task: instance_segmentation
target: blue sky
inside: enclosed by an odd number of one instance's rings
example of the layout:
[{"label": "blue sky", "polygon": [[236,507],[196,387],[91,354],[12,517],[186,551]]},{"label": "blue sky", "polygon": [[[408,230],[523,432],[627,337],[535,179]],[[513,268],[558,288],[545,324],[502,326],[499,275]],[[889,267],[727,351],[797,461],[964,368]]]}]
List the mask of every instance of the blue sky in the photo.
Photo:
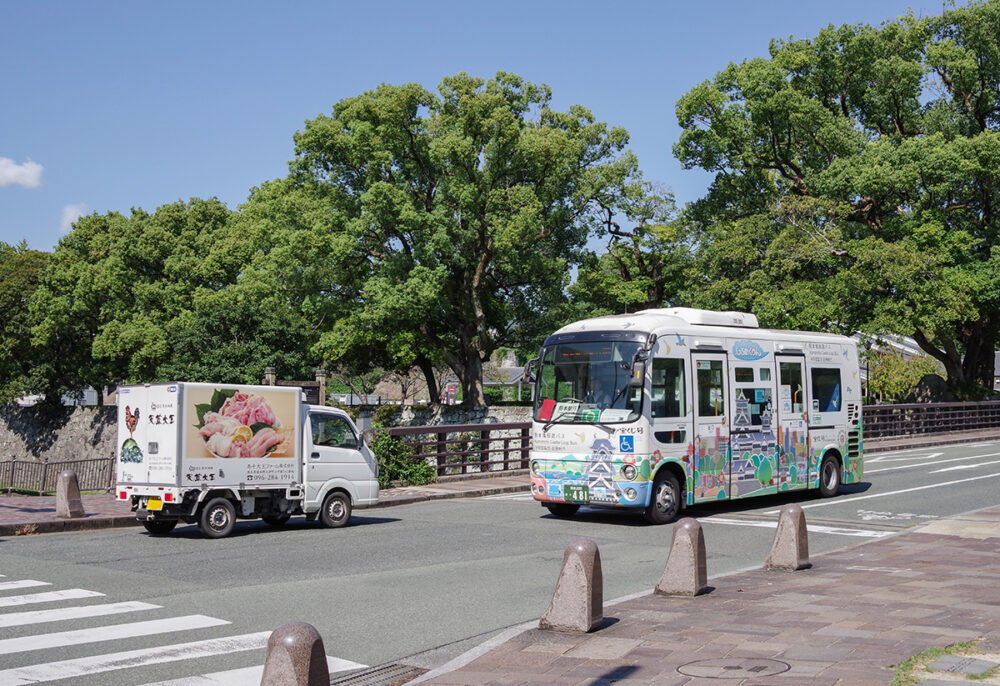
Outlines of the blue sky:
[{"label": "blue sky", "polygon": [[212,1],[135,2],[0,0],[0,240],[50,251],[80,213],[153,209],[180,199],[217,197],[235,210],[255,185],[284,175],[293,153],[292,134],[319,113],[328,113],[335,102],[385,83],[417,82],[434,89],[443,76],[463,71],[488,78],[501,69],[550,86],[558,109],[577,103],[590,108],[600,120],[626,127],[647,179],[670,186],[681,204],[701,196],[710,180],[704,172],[682,170],[670,151],[679,134],[673,109],[678,97],[731,62],[765,54],[771,37],[809,37],[828,24],[880,23],[912,9],[919,17],[941,13],[942,3],[898,0],[789,0],[562,2],[507,0],[500,2],[298,2]]}]

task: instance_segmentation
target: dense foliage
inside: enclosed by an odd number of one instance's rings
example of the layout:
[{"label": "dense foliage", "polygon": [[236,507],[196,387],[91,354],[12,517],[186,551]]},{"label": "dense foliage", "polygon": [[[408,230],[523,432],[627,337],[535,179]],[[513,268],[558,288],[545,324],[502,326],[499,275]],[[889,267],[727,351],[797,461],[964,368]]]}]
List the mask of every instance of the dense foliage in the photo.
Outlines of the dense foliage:
[{"label": "dense foliage", "polygon": [[996,0],[945,11],[942,16],[919,20],[909,15],[875,28],[864,25],[824,28],[815,39],[772,41],[769,57],[733,64],[686,94],[676,106],[683,132],[674,152],[687,167],[697,166],[716,173],[710,192],[686,213],[699,244],[699,278],[688,291],[696,304],[754,311],[766,325],[910,335],[945,367],[952,390],[970,395],[992,386],[994,349],[1000,332],[1000,105],[1000,4]]}]

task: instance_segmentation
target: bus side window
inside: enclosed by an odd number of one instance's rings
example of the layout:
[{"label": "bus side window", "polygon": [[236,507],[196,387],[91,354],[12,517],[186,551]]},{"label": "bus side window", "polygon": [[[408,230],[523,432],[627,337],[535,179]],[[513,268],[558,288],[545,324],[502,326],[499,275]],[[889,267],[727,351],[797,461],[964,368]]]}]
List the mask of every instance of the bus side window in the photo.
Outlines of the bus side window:
[{"label": "bus side window", "polygon": [[813,403],[818,406],[820,412],[837,412],[842,409],[841,396],[841,385],[840,370],[836,368],[817,368],[811,368],[812,392]]},{"label": "bus side window", "polygon": [[687,414],[685,403],[686,392],[685,385],[684,361],[680,359],[654,358],[652,371],[651,402],[651,416],[655,418],[662,417],[682,417]]},{"label": "bus side window", "polygon": [[699,417],[719,417],[725,415],[725,392],[722,361],[714,360],[697,360],[697,379],[698,389],[697,412]]}]

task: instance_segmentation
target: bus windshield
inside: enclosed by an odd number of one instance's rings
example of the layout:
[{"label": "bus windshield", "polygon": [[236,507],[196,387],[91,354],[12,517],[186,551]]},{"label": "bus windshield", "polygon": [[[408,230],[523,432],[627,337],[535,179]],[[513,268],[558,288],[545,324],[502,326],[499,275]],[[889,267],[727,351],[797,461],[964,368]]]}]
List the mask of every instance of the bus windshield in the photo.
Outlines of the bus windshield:
[{"label": "bus windshield", "polygon": [[605,341],[559,343],[543,347],[539,360],[534,412],[535,420],[550,423],[618,423],[635,421],[641,414],[643,389],[629,387],[633,358],[641,346],[637,341]]}]

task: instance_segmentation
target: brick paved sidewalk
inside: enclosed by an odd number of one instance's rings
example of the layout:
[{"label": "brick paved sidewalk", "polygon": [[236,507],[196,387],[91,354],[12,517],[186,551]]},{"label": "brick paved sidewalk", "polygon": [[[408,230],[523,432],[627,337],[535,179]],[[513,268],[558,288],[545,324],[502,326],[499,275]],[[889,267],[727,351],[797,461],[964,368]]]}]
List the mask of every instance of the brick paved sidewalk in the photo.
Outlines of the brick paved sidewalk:
[{"label": "brick paved sidewalk", "polygon": [[[461,667],[429,679],[432,684],[575,685],[676,685],[739,684],[747,686],[770,684],[808,684],[818,686],[871,686],[891,683],[895,666],[928,648],[987,637],[985,646],[1000,646],[1000,506],[982,511],[932,523],[898,535],[812,558],[813,568],[799,572],[749,571],[712,579],[710,594],[692,598],[647,595],[604,608],[605,627],[591,634],[569,634],[529,629]],[[759,551],[762,564],[768,551]]]}]

